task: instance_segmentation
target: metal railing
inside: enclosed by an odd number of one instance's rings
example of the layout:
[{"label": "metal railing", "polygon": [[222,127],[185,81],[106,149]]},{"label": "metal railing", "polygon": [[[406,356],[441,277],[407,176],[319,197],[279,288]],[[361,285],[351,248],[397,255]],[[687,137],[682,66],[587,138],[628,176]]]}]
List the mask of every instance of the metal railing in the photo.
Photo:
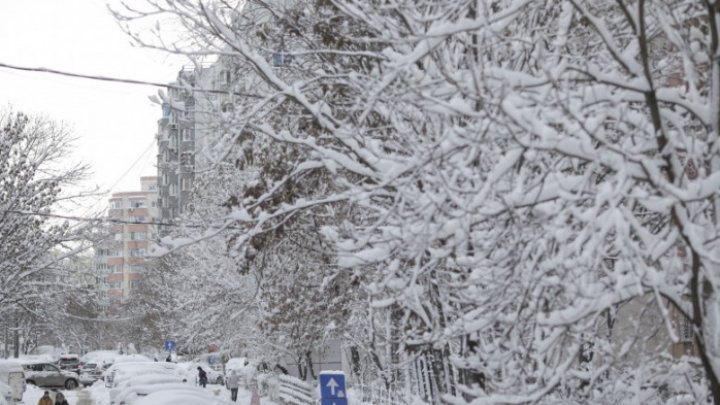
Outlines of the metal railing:
[{"label": "metal railing", "polygon": [[306,382],[291,376],[284,375],[277,376],[278,383],[277,390],[278,388],[277,397],[283,404],[294,405],[313,405],[316,403],[315,396],[315,389]]}]

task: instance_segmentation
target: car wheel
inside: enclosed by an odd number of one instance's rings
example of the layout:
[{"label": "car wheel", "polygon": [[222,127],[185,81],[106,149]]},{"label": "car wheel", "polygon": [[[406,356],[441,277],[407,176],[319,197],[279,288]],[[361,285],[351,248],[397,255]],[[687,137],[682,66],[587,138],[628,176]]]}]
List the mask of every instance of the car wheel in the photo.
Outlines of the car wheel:
[{"label": "car wheel", "polygon": [[216,384],[222,385],[223,383],[223,378],[220,376],[219,376],[216,381]]},{"label": "car wheel", "polygon": [[72,390],[78,387],[78,384],[76,380],[75,380],[70,379],[65,382],[65,388],[68,390]]},{"label": "car wheel", "polygon": [[26,383],[29,384],[36,385],[35,381],[33,380],[27,380]]}]

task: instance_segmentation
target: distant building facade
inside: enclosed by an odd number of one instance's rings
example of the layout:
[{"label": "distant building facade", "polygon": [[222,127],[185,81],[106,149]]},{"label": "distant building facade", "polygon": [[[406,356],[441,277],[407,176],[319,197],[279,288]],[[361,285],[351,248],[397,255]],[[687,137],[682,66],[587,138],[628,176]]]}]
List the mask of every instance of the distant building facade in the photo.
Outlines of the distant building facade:
[{"label": "distant building facade", "polygon": [[158,122],[157,144],[158,148],[157,164],[158,170],[159,213],[163,222],[171,222],[188,211],[191,201],[191,195],[197,171],[208,167],[212,161],[212,145],[221,131],[220,113],[226,109],[232,109],[232,97],[227,94],[212,93],[206,90],[223,91],[230,87],[232,76],[230,70],[225,68],[221,61],[208,66],[187,68],[180,71],[176,81],[168,87],[167,98],[162,105],[162,116]]},{"label": "distant building facade", "polygon": [[153,176],[140,177],[141,183],[141,191],[122,192],[114,193],[109,200],[108,218],[119,222],[110,224],[108,239],[96,246],[95,252],[97,279],[103,303],[111,304],[121,302],[128,297],[141,279],[146,257],[152,247],[152,242],[156,237],[158,227],[154,224],[158,221],[159,213],[157,203],[158,198],[157,177]]}]

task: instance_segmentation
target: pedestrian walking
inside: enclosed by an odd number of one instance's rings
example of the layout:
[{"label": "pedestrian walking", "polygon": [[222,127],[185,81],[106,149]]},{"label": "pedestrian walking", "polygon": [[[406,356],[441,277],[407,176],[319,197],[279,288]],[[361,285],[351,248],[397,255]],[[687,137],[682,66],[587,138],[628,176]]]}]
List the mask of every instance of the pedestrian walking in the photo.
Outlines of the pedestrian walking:
[{"label": "pedestrian walking", "polygon": [[238,371],[233,369],[230,373],[226,380],[226,387],[230,390],[231,394],[231,400],[236,403],[237,397],[239,387],[240,377],[237,372]]},{"label": "pedestrian walking", "polygon": [[48,391],[45,391],[43,396],[40,399],[38,403],[38,405],[54,405],[52,398],[50,396]]},{"label": "pedestrian walking", "polygon": [[65,398],[63,394],[58,392],[56,395],[55,402],[55,404],[53,405],[69,405],[68,401]]},{"label": "pedestrian walking", "polygon": [[200,386],[201,386],[205,388],[208,381],[206,372],[202,369],[203,368],[199,366],[197,367],[198,373],[198,378]]}]

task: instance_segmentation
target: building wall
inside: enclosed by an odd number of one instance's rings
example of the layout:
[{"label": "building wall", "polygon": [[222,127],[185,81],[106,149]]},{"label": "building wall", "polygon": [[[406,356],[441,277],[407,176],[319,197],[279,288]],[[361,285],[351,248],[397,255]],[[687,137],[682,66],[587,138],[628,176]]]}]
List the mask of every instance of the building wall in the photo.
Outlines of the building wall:
[{"label": "building wall", "polygon": [[109,200],[108,218],[123,222],[118,224],[112,224],[109,228],[108,238],[102,243],[97,246],[95,251],[97,280],[102,294],[106,299],[106,303],[111,304],[121,301],[129,296],[136,282],[140,280],[146,257],[153,245],[153,241],[157,236],[157,222],[159,215],[157,204],[158,193],[157,186],[157,176],[141,177],[141,191],[114,193]]}]

